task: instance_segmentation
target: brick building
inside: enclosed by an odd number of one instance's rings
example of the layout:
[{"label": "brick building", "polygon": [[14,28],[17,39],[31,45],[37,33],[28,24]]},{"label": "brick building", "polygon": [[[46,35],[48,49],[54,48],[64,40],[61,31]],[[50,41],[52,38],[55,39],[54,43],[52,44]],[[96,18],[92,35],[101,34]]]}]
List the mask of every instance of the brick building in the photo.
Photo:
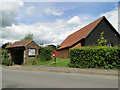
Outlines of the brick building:
[{"label": "brick building", "polygon": [[16,42],[7,47],[6,49],[8,49],[10,53],[10,58],[11,56],[10,61],[11,59],[14,63],[15,64],[19,64],[19,65],[26,62],[26,61],[37,57],[38,55],[39,49],[39,45],[37,44],[32,40],[26,40],[22,41]]},{"label": "brick building", "polygon": [[109,45],[116,46],[120,44],[120,35],[110,23],[106,18],[107,17],[103,16],[91,23],[79,30],[70,35],[61,43],[56,51],[57,51],[57,57],[60,58],[68,58],[69,56],[69,49],[74,47],[89,46],[96,45],[97,43],[97,41],[100,37],[101,32],[104,32],[104,36],[103,34],[104,37],[107,41],[107,45]]}]

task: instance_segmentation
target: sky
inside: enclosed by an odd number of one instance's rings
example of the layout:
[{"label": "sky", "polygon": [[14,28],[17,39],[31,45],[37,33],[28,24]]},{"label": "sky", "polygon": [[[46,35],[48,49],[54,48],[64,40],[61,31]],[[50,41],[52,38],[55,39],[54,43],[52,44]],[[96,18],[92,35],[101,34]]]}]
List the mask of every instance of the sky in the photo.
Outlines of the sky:
[{"label": "sky", "polygon": [[59,45],[67,36],[78,30],[88,24],[101,17],[101,16],[105,16],[115,28],[118,32],[118,2],[24,2],[20,0],[17,0],[17,2],[4,2],[1,4],[0,2],[0,8],[2,8],[2,9],[0,13],[0,17],[2,17],[0,21],[2,21],[2,26],[0,26],[0,31],[2,34],[0,38],[2,44],[9,42],[14,43],[12,42],[18,41],[24,38],[24,36],[28,33],[32,33],[34,37],[34,41],[39,44],[42,43],[45,45],[51,44],[55,45]]}]

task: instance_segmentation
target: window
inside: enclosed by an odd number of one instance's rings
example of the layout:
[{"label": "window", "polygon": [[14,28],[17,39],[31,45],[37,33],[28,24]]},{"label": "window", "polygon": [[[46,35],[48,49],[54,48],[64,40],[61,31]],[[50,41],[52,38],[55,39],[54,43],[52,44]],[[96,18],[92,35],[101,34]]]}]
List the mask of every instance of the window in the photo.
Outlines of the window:
[{"label": "window", "polygon": [[34,48],[29,48],[28,51],[28,56],[35,56],[36,49]]},{"label": "window", "polygon": [[114,44],[110,43],[110,46],[113,47],[113,45]]},{"label": "window", "polygon": [[106,46],[113,47],[113,43],[108,43],[110,44],[106,44],[108,45]]}]

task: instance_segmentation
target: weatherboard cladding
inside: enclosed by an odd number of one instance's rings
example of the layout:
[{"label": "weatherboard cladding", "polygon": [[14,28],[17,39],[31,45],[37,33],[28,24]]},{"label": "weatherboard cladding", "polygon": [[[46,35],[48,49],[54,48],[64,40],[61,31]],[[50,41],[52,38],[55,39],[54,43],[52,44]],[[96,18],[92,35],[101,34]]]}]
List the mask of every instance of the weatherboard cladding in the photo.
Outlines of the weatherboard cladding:
[{"label": "weatherboard cladding", "polygon": [[105,19],[101,20],[101,21],[97,27],[96,26],[94,30],[92,30],[92,32],[86,37],[85,44],[87,46],[95,45],[97,42],[97,41],[100,37],[100,33],[103,32],[105,33],[103,35],[104,37],[107,41],[108,44],[112,43],[114,47],[115,45],[116,47],[119,43],[120,44],[118,41],[120,40],[120,39],[119,35],[116,31],[106,19]]},{"label": "weatherboard cladding", "polygon": [[91,23],[79,30],[70,35],[59,45],[60,47],[59,46],[58,50],[66,47],[72,46],[73,44],[86,37],[94,28],[104,17],[104,16],[100,18]]},{"label": "weatherboard cladding", "polygon": [[[119,45],[120,45],[120,35],[115,29],[104,16],[100,18],[89,24],[81,29],[70,35],[61,43],[59,48],[57,50],[57,54],[60,54],[56,56],[59,56],[59,58],[65,58],[69,56],[69,50],[67,53],[66,51],[70,49],[68,48],[78,47],[85,46],[89,46],[94,45],[98,42],[97,41],[100,37],[101,32],[104,32],[104,35],[103,35],[106,40],[107,38],[108,44],[112,43],[114,46]],[[65,56],[62,56],[63,55]]]},{"label": "weatherboard cladding", "polygon": [[[79,30],[70,35],[60,44],[58,49],[57,50],[63,49],[65,48],[69,48],[73,46],[79,42],[81,41],[79,40],[86,39],[87,39],[88,36],[91,35],[92,32],[95,31],[97,32],[92,36],[96,35],[96,37],[91,37],[90,39],[92,40],[88,40],[84,42],[88,42],[87,41],[90,43],[91,42],[91,44],[86,44],[87,45],[92,45],[97,43],[93,42],[95,43],[92,42],[94,40],[95,42],[97,38],[98,40],[98,37],[103,30],[105,32],[104,35],[107,39],[108,37],[108,42],[113,41],[114,44],[117,45],[120,43],[120,39],[118,39],[118,37],[120,38],[120,35],[119,34],[109,22],[105,17],[106,16],[104,16],[100,18],[91,23]],[[117,37],[114,37],[114,38],[110,36],[116,36],[112,34],[115,34],[116,32]],[[108,35],[107,35],[109,31],[109,33],[112,33]],[[112,40],[115,38],[116,41]],[[96,30],[96,28],[98,29],[100,30]],[[100,27],[98,28],[97,28],[98,26]],[[98,25],[100,24],[100,26]]]}]

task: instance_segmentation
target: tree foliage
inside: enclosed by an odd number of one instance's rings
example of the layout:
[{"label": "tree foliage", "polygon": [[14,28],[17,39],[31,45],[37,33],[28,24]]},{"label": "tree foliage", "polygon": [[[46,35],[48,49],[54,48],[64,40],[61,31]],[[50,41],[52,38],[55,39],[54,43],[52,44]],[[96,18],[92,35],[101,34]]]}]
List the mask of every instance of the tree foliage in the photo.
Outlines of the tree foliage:
[{"label": "tree foliage", "polygon": [[54,45],[49,45],[47,46],[53,50],[56,50],[56,46]]},{"label": "tree foliage", "polygon": [[2,44],[1,48],[4,49],[6,49],[7,45],[8,46],[12,44],[10,42],[6,42],[8,43]]},{"label": "tree foliage", "polygon": [[40,43],[40,45],[45,45],[42,43]]},{"label": "tree foliage", "polygon": [[27,33],[23,39],[21,40],[33,40],[34,38],[33,39],[33,34],[31,33]]},{"label": "tree foliage", "polygon": [[97,45],[100,46],[107,46],[107,42],[106,38],[105,40],[103,36],[104,32],[101,32],[100,39],[97,40]]},{"label": "tree foliage", "polygon": [[3,55],[2,65],[4,65],[9,66],[10,64],[10,62],[8,58],[8,52],[9,54],[8,50],[2,50],[2,57]]},{"label": "tree foliage", "polygon": [[47,61],[51,60],[52,49],[48,47],[41,47],[39,51],[39,54],[38,59],[41,61]]},{"label": "tree foliage", "polygon": [[8,50],[2,50],[2,54],[4,58],[5,57],[8,56],[8,52],[9,54]]}]

